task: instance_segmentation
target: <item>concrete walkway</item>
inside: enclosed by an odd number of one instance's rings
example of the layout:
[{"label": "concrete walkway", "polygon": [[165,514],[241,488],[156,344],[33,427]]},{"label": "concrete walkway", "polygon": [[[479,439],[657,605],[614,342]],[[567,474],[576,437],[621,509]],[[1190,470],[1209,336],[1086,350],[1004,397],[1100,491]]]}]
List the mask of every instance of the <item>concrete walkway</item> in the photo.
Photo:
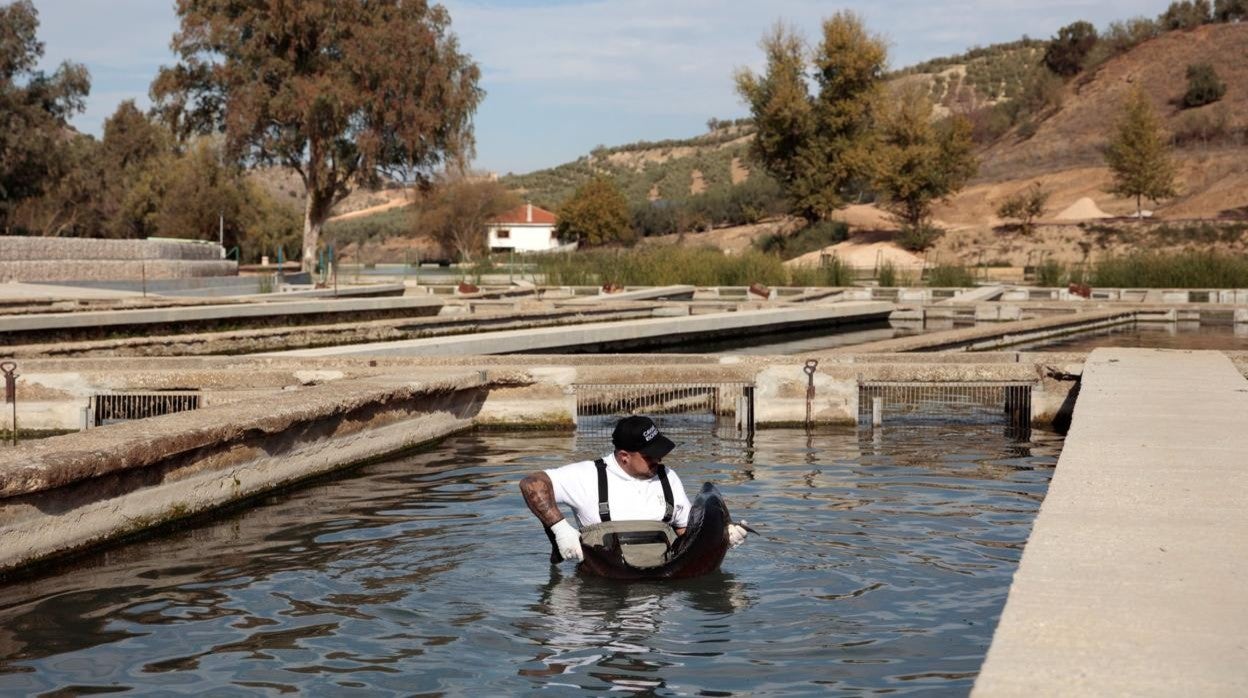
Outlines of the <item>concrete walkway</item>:
[{"label": "concrete walkway", "polygon": [[974,696],[1248,696],[1248,383],[1223,353],[1134,349],[1097,349],[1086,362],[1073,424],[1013,583],[1003,615],[974,690]]}]

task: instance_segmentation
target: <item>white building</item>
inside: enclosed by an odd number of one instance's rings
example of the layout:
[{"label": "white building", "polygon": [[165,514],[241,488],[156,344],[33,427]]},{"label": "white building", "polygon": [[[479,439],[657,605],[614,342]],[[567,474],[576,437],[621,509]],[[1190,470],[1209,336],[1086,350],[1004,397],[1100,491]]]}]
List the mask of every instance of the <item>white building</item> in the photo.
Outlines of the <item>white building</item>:
[{"label": "white building", "polygon": [[[561,251],[569,248],[561,246],[555,232],[557,218],[555,214],[530,204],[525,204],[501,215],[487,224],[487,245],[491,252],[505,251],[536,252]],[[570,248],[575,248],[575,242]]]}]

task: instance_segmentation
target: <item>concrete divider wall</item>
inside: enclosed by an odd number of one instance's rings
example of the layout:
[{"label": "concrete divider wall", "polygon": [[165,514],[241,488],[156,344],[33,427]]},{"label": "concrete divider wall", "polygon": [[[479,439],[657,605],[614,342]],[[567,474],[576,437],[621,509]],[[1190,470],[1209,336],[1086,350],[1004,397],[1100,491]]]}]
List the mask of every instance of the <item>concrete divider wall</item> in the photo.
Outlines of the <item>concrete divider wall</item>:
[{"label": "concrete divider wall", "polygon": [[[147,368],[139,370],[122,360],[34,360],[19,362],[19,425],[30,430],[70,430],[78,428],[83,408],[91,394],[180,389],[203,390],[204,405],[268,390],[272,392],[386,372],[435,377],[454,370],[487,370],[495,385],[477,417],[477,424],[496,427],[572,426],[576,415],[575,384],[671,384],[747,382],[756,385],[756,422],[761,428],[805,423],[808,380],[801,357],[739,357],[665,356],[660,360],[641,355],[561,357],[557,360],[539,356],[350,359],[149,359]],[[818,423],[853,424],[857,419],[857,388],[858,380],[974,383],[981,382],[1019,381],[1032,383],[1032,423],[1039,425],[1052,424],[1072,409],[1070,394],[1081,370],[1082,354],[1000,354],[835,356],[822,359],[816,372],[811,417]],[[8,412],[0,410],[0,430],[9,428]]]},{"label": "concrete divider wall", "polygon": [[439,379],[415,381],[401,377],[380,376],[273,394],[257,399],[139,421],[28,443],[0,454],[0,575],[159,525],[226,506],[309,477],[409,449],[472,426],[487,387],[479,372],[444,372]]}]

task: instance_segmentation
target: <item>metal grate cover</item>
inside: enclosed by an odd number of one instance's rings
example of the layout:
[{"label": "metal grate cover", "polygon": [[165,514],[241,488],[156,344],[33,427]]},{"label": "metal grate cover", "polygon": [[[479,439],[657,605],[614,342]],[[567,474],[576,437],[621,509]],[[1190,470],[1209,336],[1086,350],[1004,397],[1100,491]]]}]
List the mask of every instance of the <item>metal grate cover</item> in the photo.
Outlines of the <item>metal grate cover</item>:
[{"label": "metal grate cover", "polygon": [[878,407],[878,419],[881,424],[930,424],[937,423],[1004,424],[1016,427],[1030,427],[1032,383],[1026,382],[937,382],[863,381],[858,384],[858,424],[872,425],[877,418],[875,412]]},{"label": "metal grate cover", "polygon": [[194,391],[160,391],[156,392],[100,394],[91,396],[90,400],[88,422],[93,426],[101,426],[130,420],[141,419],[184,411],[198,409],[200,405],[201,393]]},{"label": "metal grate cover", "polygon": [[689,383],[574,384],[578,431],[587,436],[608,437],[620,417],[636,414],[651,416],[663,432],[683,434],[734,431],[743,436],[754,433],[754,385],[743,382]]}]

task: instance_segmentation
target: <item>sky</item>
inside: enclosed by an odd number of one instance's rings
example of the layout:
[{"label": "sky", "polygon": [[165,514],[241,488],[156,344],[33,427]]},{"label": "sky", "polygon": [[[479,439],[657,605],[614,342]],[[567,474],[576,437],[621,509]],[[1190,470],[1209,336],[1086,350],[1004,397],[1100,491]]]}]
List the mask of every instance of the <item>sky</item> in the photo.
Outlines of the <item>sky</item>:
[{"label": "sky", "polygon": [[[1162,13],[1170,0],[801,0],[443,0],[462,48],[480,64],[486,96],[475,117],[476,170],[523,173],[574,160],[600,145],[691,137],[703,132],[709,118],[729,119],[748,115],[733,86],[733,71],[743,68],[759,71],[764,63],[758,40],[777,20],[793,26],[813,42],[818,40],[820,21],[845,8],[858,13],[890,46],[890,65],[895,68],[1019,37],[1049,38],[1062,26],[1082,18],[1103,29],[1110,21]],[[92,76],[92,87],[85,111],[72,121],[79,130],[99,136],[104,121],[123,99],[134,99],[141,108],[149,106],[148,88],[159,67],[175,62],[168,45],[179,24],[172,0],[35,0],[45,52],[41,68],[51,71],[65,59],[85,64]]]}]

